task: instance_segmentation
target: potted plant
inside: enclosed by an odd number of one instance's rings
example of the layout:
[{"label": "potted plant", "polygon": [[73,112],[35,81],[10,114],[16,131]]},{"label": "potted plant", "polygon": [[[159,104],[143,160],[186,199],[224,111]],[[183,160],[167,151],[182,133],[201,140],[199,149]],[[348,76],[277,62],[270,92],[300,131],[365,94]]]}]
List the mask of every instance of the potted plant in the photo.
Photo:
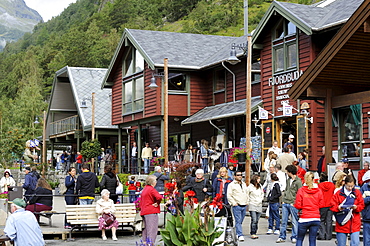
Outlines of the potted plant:
[{"label": "potted plant", "polygon": [[230,150],[229,159],[233,160],[234,161],[242,162],[246,162],[247,157],[249,159],[251,158],[248,156],[249,152],[246,148],[235,147]]},{"label": "potted plant", "polygon": [[165,157],[154,157],[151,161],[151,165],[154,166],[159,166],[157,165],[163,166],[165,161]]}]

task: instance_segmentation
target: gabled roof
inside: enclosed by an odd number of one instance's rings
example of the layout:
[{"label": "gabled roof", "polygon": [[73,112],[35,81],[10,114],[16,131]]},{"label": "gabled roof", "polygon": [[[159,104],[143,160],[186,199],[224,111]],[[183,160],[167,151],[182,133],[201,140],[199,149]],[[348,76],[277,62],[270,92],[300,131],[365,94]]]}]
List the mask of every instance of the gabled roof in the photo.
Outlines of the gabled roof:
[{"label": "gabled roof", "polygon": [[297,4],[293,3],[273,1],[269,8],[260,22],[253,34],[252,43],[255,43],[271,17],[277,13],[293,23],[301,30],[308,35],[312,35],[314,33],[345,23],[352,14],[364,0],[325,0],[318,3],[310,5]]},{"label": "gabled roof", "polygon": [[[222,119],[236,116],[245,115],[246,109],[246,99],[242,99],[234,102],[230,102],[222,104],[206,107],[200,110],[196,113],[181,122],[182,125],[187,124],[192,124],[212,120]],[[251,98],[251,112],[257,111],[258,107],[262,105],[262,101],[259,95],[255,97]]]},{"label": "gabled roof", "polygon": [[[129,29],[125,29],[119,44],[112,59],[106,75],[103,82],[102,87],[108,85],[111,79],[110,75],[117,60],[128,40],[141,53],[150,68],[163,67],[164,58],[168,58],[168,64],[169,68],[200,70],[219,63],[228,59],[230,52],[232,43],[240,44],[247,42],[247,36],[237,37],[182,33]],[[238,57],[243,54],[243,50],[236,49]]]},{"label": "gabled roof", "polygon": [[[100,89],[100,85],[108,69],[96,68],[72,67],[67,66],[56,72],[53,84],[53,89],[48,111],[77,111],[79,115],[83,129],[87,130],[91,129],[92,110],[91,109],[91,97],[93,92],[95,92],[95,128],[110,128],[114,129],[118,127],[111,124],[111,101],[110,97],[111,89]],[[87,108],[81,108],[80,104],[86,98]],[[57,86],[58,83],[64,86]],[[66,85],[67,82],[70,86]]]},{"label": "gabled roof", "polygon": [[[370,86],[368,82],[370,79],[370,63],[367,62],[370,56],[370,50],[369,46],[370,40],[370,32],[364,30],[364,23],[369,22],[370,14],[370,0],[365,0],[361,6],[356,10],[347,22],[338,32],[327,45],[288,92],[290,97],[294,100],[299,98],[318,99],[320,92],[327,88],[332,88],[338,94],[333,96],[341,95],[352,93],[360,93],[364,91],[370,90]],[[309,96],[307,90],[310,86],[317,91],[311,91]],[[325,94],[320,97],[324,98]],[[370,99],[366,98],[367,102]]]}]

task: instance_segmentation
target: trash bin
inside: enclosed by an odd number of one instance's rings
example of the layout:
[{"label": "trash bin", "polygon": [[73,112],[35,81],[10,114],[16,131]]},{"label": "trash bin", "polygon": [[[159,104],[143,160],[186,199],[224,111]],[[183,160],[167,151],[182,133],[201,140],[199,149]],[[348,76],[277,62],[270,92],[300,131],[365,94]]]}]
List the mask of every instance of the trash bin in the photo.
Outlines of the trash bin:
[{"label": "trash bin", "polygon": [[8,190],[8,200],[11,201],[15,199],[16,198],[23,198],[23,187],[21,186],[10,186]]}]

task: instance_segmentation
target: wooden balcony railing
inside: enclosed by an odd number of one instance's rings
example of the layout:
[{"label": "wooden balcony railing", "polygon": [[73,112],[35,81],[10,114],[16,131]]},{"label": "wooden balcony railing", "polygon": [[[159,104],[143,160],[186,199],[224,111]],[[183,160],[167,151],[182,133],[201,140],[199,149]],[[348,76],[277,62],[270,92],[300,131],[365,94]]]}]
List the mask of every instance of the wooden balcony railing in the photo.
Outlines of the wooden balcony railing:
[{"label": "wooden balcony railing", "polygon": [[69,132],[73,132],[79,129],[79,124],[80,126],[79,120],[79,116],[77,115],[70,117],[53,122],[50,125],[50,135],[53,136],[51,135],[65,134]]}]

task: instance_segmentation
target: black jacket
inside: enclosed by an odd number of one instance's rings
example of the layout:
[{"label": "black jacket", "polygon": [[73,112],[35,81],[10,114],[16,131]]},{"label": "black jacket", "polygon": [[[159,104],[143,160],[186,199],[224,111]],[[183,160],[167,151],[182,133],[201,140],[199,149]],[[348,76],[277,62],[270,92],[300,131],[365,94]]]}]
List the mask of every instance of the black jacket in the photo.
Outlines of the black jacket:
[{"label": "black jacket", "polygon": [[280,188],[280,184],[276,182],[275,183],[273,187],[268,195],[268,202],[271,203],[279,203],[279,199],[282,194]]},{"label": "black jacket", "polygon": [[203,190],[203,188],[207,188],[207,193],[212,194],[212,186],[209,180],[202,179],[201,181],[197,181],[195,177],[194,179],[191,179],[190,183],[186,185],[183,189],[184,192],[188,190],[192,190],[195,192],[196,196],[195,196],[198,200],[198,202],[201,202],[205,200],[205,196],[208,195]]},{"label": "black jacket", "polygon": [[[29,204],[33,204],[38,203],[48,206],[52,207],[53,203],[53,200],[52,191],[45,188],[39,187],[37,187],[35,191],[35,193],[31,198],[29,202]],[[51,195],[49,196],[44,196],[46,195]],[[42,195],[43,196],[38,196],[38,195]]]},{"label": "black jacket", "polygon": [[80,174],[77,179],[76,190],[77,194],[81,197],[86,196],[95,197],[95,188],[97,188],[100,186],[98,180],[98,179],[94,173],[90,172],[84,172]]},{"label": "black jacket", "polygon": [[104,174],[102,179],[100,183],[100,186],[101,190],[106,189],[109,191],[111,195],[114,194],[116,194],[117,180],[116,175],[115,175],[111,172]]}]

